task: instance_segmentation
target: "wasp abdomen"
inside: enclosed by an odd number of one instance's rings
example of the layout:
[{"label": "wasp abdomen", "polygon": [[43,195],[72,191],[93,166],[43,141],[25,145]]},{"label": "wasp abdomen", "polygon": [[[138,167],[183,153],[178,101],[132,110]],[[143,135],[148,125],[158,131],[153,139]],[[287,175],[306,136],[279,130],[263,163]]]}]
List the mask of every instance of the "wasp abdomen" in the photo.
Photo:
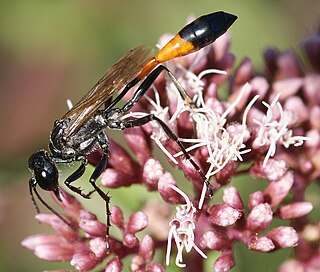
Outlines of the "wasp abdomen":
[{"label": "wasp abdomen", "polygon": [[237,18],[235,15],[227,13],[221,11],[217,12],[199,17],[199,18],[189,24],[180,30],[179,34],[182,39],[193,44],[196,49],[197,50],[209,44],[214,42],[217,38],[224,34]]}]

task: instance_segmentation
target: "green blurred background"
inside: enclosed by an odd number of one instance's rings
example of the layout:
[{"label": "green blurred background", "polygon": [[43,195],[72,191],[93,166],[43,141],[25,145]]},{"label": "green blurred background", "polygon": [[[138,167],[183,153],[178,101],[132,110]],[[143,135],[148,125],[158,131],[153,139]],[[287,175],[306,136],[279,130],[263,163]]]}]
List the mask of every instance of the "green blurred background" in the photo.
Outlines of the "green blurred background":
[{"label": "green blurred background", "polygon": [[[281,49],[298,49],[300,39],[313,32],[320,17],[320,0],[299,1],[295,0],[248,0],[244,1],[220,0],[193,1],[183,0],[134,0],[100,1],[94,0],[80,1],[5,1],[1,0],[0,5],[0,118],[1,122],[0,161],[0,271],[39,271],[69,267],[58,263],[50,263],[37,259],[31,252],[20,246],[21,240],[31,234],[47,231],[46,227],[38,225],[34,219],[35,212],[29,197],[27,181],[30,177],[26,164],[29,155],[38,149],[46,147],[53,121],[63,115],[67,109],[66,98],[76,102],[119,57],[138,44],[145,44],[155,48],[158,38],[165,32],[175,33],[184,25],[188,14],[197,16],[219,10],[227,11],[238,15],[240,19],[231,27],[232,41],[232,50],[237,57],[238,64],[245,55],[253,59],[257,71],[263,66],[262,53],[268,46],[275,46]],[[238,246],[236,255],[237,267],[231,271],[275,271],[282,259],[290,256],[291,250],[269,254],[249,253],[245,246]],[[242,182],[238,183],[246,196],[260,185]],[[95,204],[84,204],[90,207]],[[116,196],[112,199],[117,203]]]}]

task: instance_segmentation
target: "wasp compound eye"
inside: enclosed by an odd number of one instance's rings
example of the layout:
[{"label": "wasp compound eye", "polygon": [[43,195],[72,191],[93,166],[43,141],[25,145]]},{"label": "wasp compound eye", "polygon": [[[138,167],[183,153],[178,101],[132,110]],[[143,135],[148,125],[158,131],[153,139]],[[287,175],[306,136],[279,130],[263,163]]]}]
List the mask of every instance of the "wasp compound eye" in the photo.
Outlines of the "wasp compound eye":
[{"label": "wasp compound eye", "polygon": [[29,169],[30,169],[34,176],[36,183],[37,184],[44,190],[49,191],[53,191],[58,188],[58,171],[54,163],[48,155],[47,151],[42,150],[33,154],[29,159],[28,164]]}]

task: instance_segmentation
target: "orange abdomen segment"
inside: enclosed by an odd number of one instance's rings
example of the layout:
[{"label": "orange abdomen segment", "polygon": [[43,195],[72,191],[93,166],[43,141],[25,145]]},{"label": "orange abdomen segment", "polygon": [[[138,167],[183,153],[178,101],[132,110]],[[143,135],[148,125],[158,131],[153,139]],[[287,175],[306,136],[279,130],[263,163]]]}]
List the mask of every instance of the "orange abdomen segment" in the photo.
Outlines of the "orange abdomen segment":
[{"label": "orange abdomen segment", "polygon": [[155,57],[155,58],[158,62],[159,63],[164,62],[177,57],[183,56],[198,50],[198,48],[196,48],[194,44],[181,38],[182,37],[178,34],[177,34],[159,51]]}]

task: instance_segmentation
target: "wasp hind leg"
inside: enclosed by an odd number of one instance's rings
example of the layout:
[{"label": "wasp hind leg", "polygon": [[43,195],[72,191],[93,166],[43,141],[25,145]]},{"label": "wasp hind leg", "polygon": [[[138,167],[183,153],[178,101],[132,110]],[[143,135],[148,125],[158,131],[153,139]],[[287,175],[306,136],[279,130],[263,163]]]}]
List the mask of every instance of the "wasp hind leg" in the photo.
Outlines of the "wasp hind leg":
[{"label": "wasp hind leg", "polygon": [[192,165],[207,186],[209,195],[211,197],[213,193],[213,189],[212,186],[207,178],[204,173],[199,166],[191,157],[184,147],[182,143],[179,139],[174,133],[168,126],[166,123],[153,114],[148,115],[138,119],[126,121],[124,124],[125,128],[131,128],[136,126],[140,126],[152,121],[156,121],[162,128],[170,139],[176,142],[183,153],[185,157]]},{"label": "wasp hind leg", "polygon": [[96,183],[96,181],[105,169],[107,165],[109,156],[109,147],[107,137],[104,132],[100,132],[97,137],[98,137],[98,142],[103,151],[103,154],[101,159],[91,176],[89,181],[90,183],[94,188],[94,189],[105,202],[106,208],[106,223],[107,227],[106,232],[106,238],[105,236],[107,251],[111,250],[110,249],[109,242],[109,229],[111,225],[110,220],[111,211],[110,210],[110,196],[106,193],[102,191]]},{"label": "wasp hind leg", "polygon": [[[137,90],[135,92],[132,98],[125,103],[119,110],[122,113],[128,112],[145,94],[160,74],[161,72],[165,71],[166,73],[174,84],[179,92],[180,95],[186,104],[187,104],[191,107],[194,107],[192,100],[178,81],[170,71],[169,69],[162,65],[160,65],[152,71],[144,80],[139,86]],[[124,96],[122,91],[119,96],[115,98],[115,99],[112,103],[113,106],[115,104]],[[125,87],[125,91],[126,93],[129,88],[128,84],[126,88]]]}]

